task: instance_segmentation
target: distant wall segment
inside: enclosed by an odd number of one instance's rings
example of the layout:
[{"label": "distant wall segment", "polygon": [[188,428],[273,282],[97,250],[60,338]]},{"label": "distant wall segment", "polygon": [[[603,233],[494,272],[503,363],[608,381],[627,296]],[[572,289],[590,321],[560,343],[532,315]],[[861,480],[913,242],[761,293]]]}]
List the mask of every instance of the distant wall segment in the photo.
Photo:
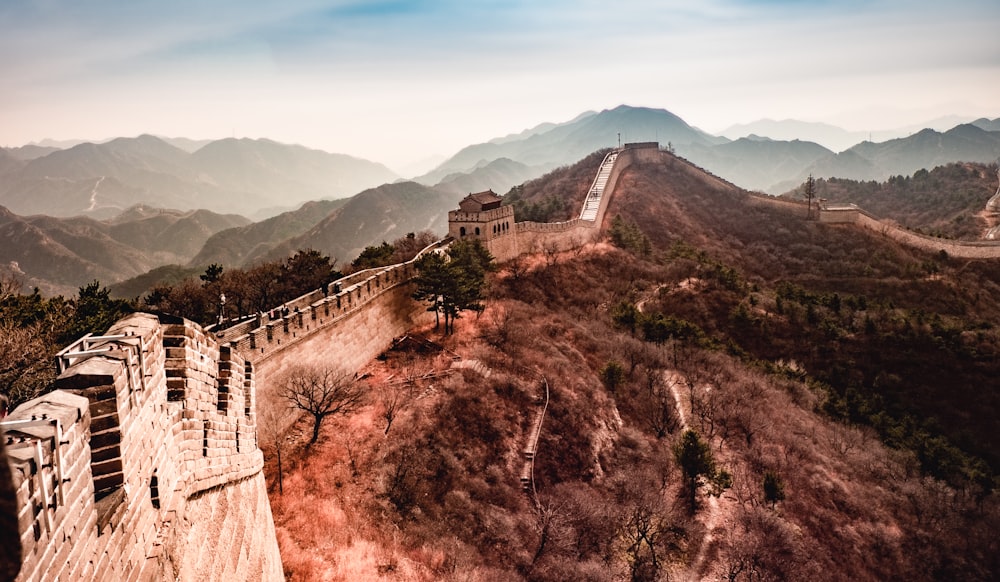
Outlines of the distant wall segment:
[{"label": "distant wall segment", "polygon": [[[853,204],[819,204],[813,211],[819,222],[833,225],[842,224],[851,225],[863,228],[906,245],[932,252],[944,252],[955,258],[974,259],[1000,259],[1000,241],[958,241],[922,235],[882,220]],[[806,203],[782,199],[764,195],[755,195],[750,198],[752,203],[782,208],[796,212],[801,212],[804,218],[808,209]]]},{"label": "distant wall segment", "polygon": [[944,252],[952,257],[970,259],[1000,259],[1000,242],[994,241],[957,241],[921,235],[882,221],[860,209],[854,224],[893,239],[901,243],[933,252]]}]

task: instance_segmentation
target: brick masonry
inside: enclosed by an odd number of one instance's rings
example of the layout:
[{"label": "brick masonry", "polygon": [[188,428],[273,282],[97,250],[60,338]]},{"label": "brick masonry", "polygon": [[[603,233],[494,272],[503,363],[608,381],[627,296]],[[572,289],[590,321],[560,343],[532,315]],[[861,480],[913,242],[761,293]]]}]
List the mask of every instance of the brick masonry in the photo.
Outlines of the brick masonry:
[{"label": "brick masonry", "polygon": [[[149,314],[134,314],[118,322],[107,334],[127,339],[109,341],[78,358],[57,378],[54,391],[21,405],[3,422],[16,495],[23,564],[17,581],[54,580],[283,580],[283,574],[262,472],[263,458],[256,442],[254,369],[246,366],[242,356],[188,320],[163,321]],[[205,560],[203,550],[209,547],[215,557]]]}]

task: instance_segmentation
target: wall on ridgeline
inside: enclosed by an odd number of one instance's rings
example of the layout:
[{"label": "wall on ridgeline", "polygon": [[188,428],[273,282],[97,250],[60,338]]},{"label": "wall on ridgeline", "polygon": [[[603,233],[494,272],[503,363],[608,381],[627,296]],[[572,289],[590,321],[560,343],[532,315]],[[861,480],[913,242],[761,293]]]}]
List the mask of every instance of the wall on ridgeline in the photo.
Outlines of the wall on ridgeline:
[{"label": "wall on ridgeline", "polygon": [[[392,340],[413,328],[430,322],[433,317],[424,304],[416,302],[411,298],[414,288],[412,280],[416,275],[416,258],[408,262],[353,274],[260,315],[255,319],[218,332],[218,337],[256,367],[261,399],[273,400],[276,382],[292,367],[302,365],[331,365],[348,372],[355,372],[391,345]],[[503,262],[523,253],[570,250],[592,241],[599,235],[608,203],[621,171],[637,159],[660,154],[656,145],[639,144],[636,148],[626,148],[618,157],[610,174],[594,221],[576,219],[560,223],[517,223],[510,230],[498,226],[513,220],[512,209],[505,207],[473,216],[457,211],[450,212],[454,228],[480,229],[480,237],[499,261]],[[449,241],[442,241],[421,252],[431,252],[446,247]]]},{"label": "wall on ridgeline", "polygon": [[595,219],[591,221],[578,218],[563,222],[551,223],[517,222],[515,230],[517,254],[535,253],[551,251],[560,252],[567,251],[595,241],[600,237],[606,211],[612,194],[623,171],[637,161],[659,160],[660,152],[656,143],[650,144],[629,144],[618,153],[604,189]]},{"label": "wall on ridgeline", "polygon": [[879,220],[864,210],[860,210],[854,223],[859,226],[875,232],[904,244],[933,252],[945,251],[951,257],[970,259],[1000,259],[1000,242],[994,241],[958,241],[922,235]]},{"label": "wall on ridgeline", "polygon": [[[906,245],[932,252],[945,251],[950,257],[970,259],[1000,259],[1000,241],[958,241],[922,235],[879,219],[861,208],[846,209],[845,207],[831,204],[823,206],[815,205],[813,211],[822,224],[849,224],[866,229]],[[785,200],[765,195],[755,195],[750,197],[751,203],[783,208],[802,213],[804,218],[808,209],[806,202]]]},{"label": "wall on ridgeline", "polygon": [[[270,512],[263,486],[263,458],[256,441],[254,368],[236,352],[188,320],[161,320],[149,314],[133,314],[116,323],[104,337],[63,353],[67,367],[56,380],[54,391],[21,405],[2,423],[16,491],[23,561],[18,580],[282,580],[283,574]],[[191,551],[208,547],[220,554],[208,561],[193,558]],[[235,506],[254,505],[254,511],[203,511],[203,507]]]}]

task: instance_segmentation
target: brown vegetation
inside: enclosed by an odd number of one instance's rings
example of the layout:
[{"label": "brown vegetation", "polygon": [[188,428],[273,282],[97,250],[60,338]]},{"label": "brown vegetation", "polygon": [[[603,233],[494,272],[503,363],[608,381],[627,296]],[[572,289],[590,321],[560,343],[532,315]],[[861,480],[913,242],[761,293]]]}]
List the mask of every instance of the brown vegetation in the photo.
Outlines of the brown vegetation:
[{"label": "brown vegetation", "polygon": [[[281,498],[273,497],[285,565],[291,579],[480,580],[656,579],[685,573],[697,554],[706,554],[698,575],[743,580],[777,578],[860,579],[965,577],[984,580],[993,569],[989,531],[998,513],[992,496],[981,499],[923,475],[915,455],[882,447],[872,429],[855,428],[816,416],[824,396],[800,380],[762,371],[720,351],[669,339],[658,346],[615,329],[606,308],[617,294],[653,289],[661,268],[614,250],[596,249],[586,256],[494,281],[495,299],[474,328],[468,324],[444,340],[448,348],[485,363],[493,372],[488,379],[468,370],[442,375],[451,363],[443,353],[428,359],[392,352],[367,371],[372,389],[403,378],[414,400],[396,416],[387,437],[381,401],[352,418],[348,430],[325,430],[315,453],[301,459]],[[713,539],[704,547],[703,508],[690,518],[684,477],[671,455],[680,433],[676,426],[663,434],[649,423],[651,371],[677,367],[684,379],[678,385],[694,428],[708,440],[720,466],[732,475],[732,485],[720,502],[726,509]],[[526,438],[540,372],[548,379],[553,393],[535,467],[537,499],[521,491],[517,482],[518,454]],[[602,371],[611,360],[622,362],[623,380],[612,393],[601,380]],[[769,495],[763,483],[769,473],[781,478],[784,500]],[[612,282],[631,282],[627,290]]]},{"label": "brown vegetation", "polygon": [[511,204],[515,209],[516,221],[553,222],[567,221],[579,214],[592,181],[608,150],[599,150],[575,164],[559,168],[538,179],[531,180],[513,188],[504,195],[504,205]]},{"label": "brown vegetation", "polygon": [[[325,428],[312,454],[300,457],[282,496],[271,497],[289,579],[480,580],[653,580],[684,577],[737,580],[993,579],[1000,570],[996,541],[1000,512],[992,490],[996,396],[981,390],[973,403],[958,389],[1000,375],[996,329],[997,264],[954,264],[848,228],[830,227],[743,203],[746,195],[677,161],[663,166],[634,167],[624,173],[609,213],[650,240],[650,253],[626,251],[603,244],[555,258],[529,257],[492,277],[486,310],[449,337],[433,337],[448,349],[429,356],[391,352],[364,372],[373,392],[404,379],[409,404],[387,417],[392,400],[380,398],[346,421]],[[698,488],[694,516],[688,513],[690,482],[674,456],[684,420],[702,438],[730,488]],[[518,477],[542,376],[552,393],[535,458],[533,495],[521,490]],[[491,374],[451,369],[451,352],[480,362]],[[974,431],[980,441],[962,440],[962,431]]]}]

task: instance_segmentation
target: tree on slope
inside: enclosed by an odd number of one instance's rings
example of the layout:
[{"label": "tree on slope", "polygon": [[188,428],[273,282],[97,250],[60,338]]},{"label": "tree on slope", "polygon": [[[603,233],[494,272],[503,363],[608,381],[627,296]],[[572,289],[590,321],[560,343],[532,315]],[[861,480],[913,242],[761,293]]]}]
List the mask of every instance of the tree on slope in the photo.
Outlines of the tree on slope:
[{"label": "tree on slope", "polygon": [[[443,313],[445,333],[452,333],[454,320],[460,317],[461,311],[470,310],[480,312],[483,307],[481,302],[486,273],[495,269],[493,258],[486,248],[477,240],[453,242],[445,257],[438,253],[427,253],[416,263],[418,274],[415,280],[417,288],[413,295],[416,300],[430,301],[429,311],[434,311],[437,319]],[[440,323],[436,318],[436,329]]]},{"label": "tree on slope", "polygon": [[363,386],[347,374],[328,367],[314,367],[301,366],[294,368],[283,377],[279,385],[278,394],[292,406],[313,416],[313,430],[310,445],[317,442],[322,422],[328,417],[340,414],[347,415],[361,407],[365,401],[365,392]]},{"label": "tree on slope", "polygon": [[709,444],[702,440],[696,432],[689,429],[684,432],[680,441],[674,446],[674,455],[688,482],[688,487],[690,510],[693,515],[697,507],[697,490],[703,484],[713,484],[713,493],[718,494],[724,489],[729,487],[731,483],[731,477],[726,471],[717,471]]},{"label": "tree on slope", "polygon": [[808,205],[807,208],[807,219],[812,218],[812,202],[816,195],[816,190],[815,181],[812,175],[810,174],[807,179],[804,186],[804,194],[807,200]]}]

